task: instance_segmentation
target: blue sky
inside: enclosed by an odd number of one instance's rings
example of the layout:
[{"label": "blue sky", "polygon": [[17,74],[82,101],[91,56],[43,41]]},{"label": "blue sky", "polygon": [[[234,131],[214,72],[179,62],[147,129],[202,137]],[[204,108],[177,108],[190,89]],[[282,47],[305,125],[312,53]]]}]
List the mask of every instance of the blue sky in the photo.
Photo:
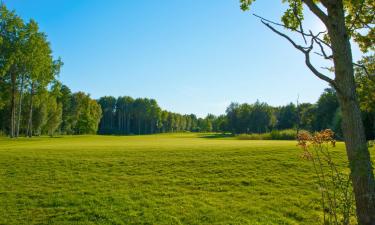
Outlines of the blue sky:
[{"label": "blue sky", "polygon": [[[323,90],[327,85],[312,75],[305,66],[301,53],[292,48],[287,42],[268,30],[254,17],[248,12],[242,12],[239,8],[238,0],[162,0],[158,1],[146,0],[32,0],[3,0],[9,8],[13,9],[25,19],[33,18],[39,23],[41,30],[47,33],[53,49],[55,57],[61,56],[65,64],[59,79],[74,91],[85,91],[95,98],[106,95],[120,96],[145,97],[155,98],[163,108],[180,113],[194,113],[202,117],[208,113],[222,114],[230,102],[254,102],[258,99],[275,106],[295,102],[299,94],[301,102],[315,102]],[[278,20],[283,10],[281,1],[262,0],[255,3],[252,11],[265,17]],[[311,17],[307,16],[306,25],[318,30],[322,26]],[[320,59],[314,59],[319,66],[324,64]]]}]

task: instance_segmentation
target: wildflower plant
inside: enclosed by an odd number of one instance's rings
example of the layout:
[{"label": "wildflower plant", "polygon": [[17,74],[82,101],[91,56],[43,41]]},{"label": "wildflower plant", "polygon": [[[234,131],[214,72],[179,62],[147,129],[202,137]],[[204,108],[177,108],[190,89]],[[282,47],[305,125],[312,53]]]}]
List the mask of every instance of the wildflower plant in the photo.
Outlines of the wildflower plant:
[{"label": "wildflower plant", "polygon": [[334,131],[327,129],[313,134],[303,131],[298,134],[298,145],[303,150],[301,157],[304,159],[312,162],[317,178],[318,187],[321,194],[321,202],[323,213],[324,224],[332,224],[336,225],[341,224],[346,225],[351,224],[351,218],[355,217],[354,202],[354,198],[351,181],[350,173],[342,170],[342,165],[341,167],[332,159],[331,149],[337,145],[334,136]]}]

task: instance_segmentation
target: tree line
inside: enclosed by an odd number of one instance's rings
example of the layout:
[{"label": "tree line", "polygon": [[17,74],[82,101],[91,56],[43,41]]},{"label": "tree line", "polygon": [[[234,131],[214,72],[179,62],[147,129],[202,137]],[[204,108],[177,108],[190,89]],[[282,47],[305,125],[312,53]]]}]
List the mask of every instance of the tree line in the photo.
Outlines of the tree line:
[{"label": "tree line", "polygon": [[142,98],[133,99],[132,97],[126,96],[116,98],[112,96],[107,96],[99,99],[98,102],[100,104],[103,114],[99,127],[98,134],[121,134],[128,135],[135,134],[139,135],[144,134],[167,133],[176,132],[194,132],[207,131],[212,130],[206,126],[208,126],[206,119],[199,118],[193,114],[186,114],[184,115],[163,110],[154,99]]},{"label": "tree line", "polygon": [[[286,129],[305,130],[314,132],[326,129],[332,129],[335,133],[337,138],[343,140],[344,138],[342,127],[342,123],[343,117],[336,91],[332,88],[326,88],[315,104],[307,103],[291,103],[284,106],[274,107],[258,101],[253,104],[245,104],[232,103],[227,107],[226,114],[218,116],[210,115],[203,119],[206,128],[202,131],[229,132],[234,134],[253,133],[262,133],[269,132],[273,130],[282,130]],[[361,60],[360,64],[365,66],[368,70],[358,67],[355,71],[355,81],[359,104],[367,140],[375,140],[375,80],[367,74],[375,72],[375,59],[374,55],[367,55]]]},{"label": "tree line", "polygon": [[[214,132],[229,132],[234,134],[255,133],[264,133],[276,130],[294,129],[297,130],[305,130],[313,132],[326,129],[330,129],[334,131],[338,139],[343,139],[342,125],[342,114],[335,90],[331,88],[326,88],[315,104],[308,103],[296,104],[292,103],[282,106],[276,107],[257,101],[253,104],[245,104],[232,103],[227,107],[226,114],[218,116],[210,115],[203,119],[205,126],[203,131]],[[357,91],[367,140],[375,140],[375,82],[367,77],[363,70],[357,69],[356,76]],[[374,66],[374,57],[367,57],[366,61]]]},{"label": "tree line", "polygon": [[[140,98],[134,99],[128,96],[118,97],[108,96],[100,98],[98,102],[103,113],[99,126],[98,134],[136,135],[162,133],[181,132],[217,132],[237,134],[252,133],[264,133],[276,130],[294,129],[298,130],[319,131],[330,128],[335,132],[338,139],[342,139],[343,137],[341,126],[342,118],[341,111],[335,90],[327,87],[321,95],[316,103],[292,103],[282,106],[275,107],[259,101],[252,104],[244,103],[245,104],[231,103],[227,108],[225,114],[218,116],[209,113],[205,118],[200,118],[193,114],[188,114],[184,115],[163,110],[154,99]],[[367,139],[371,140],[375,138],[375,83],[371,80],[359,69],[356,74],[357,88],[365,126]]]}]

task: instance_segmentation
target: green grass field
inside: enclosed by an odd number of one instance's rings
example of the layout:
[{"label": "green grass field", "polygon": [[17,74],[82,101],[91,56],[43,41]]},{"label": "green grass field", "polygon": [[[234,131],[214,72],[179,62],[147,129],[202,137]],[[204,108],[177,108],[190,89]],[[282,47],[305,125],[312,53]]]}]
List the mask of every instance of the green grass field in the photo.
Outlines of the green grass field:
[{"label": "green grass field", "polygon": [[[0,224],[161,224],[321,224],[319,197],[311,164],[299,158],[301,152],[294,141],[242,141],[229,138],[208,138],[193,134],[178,134],[174,135],[137,136],[131,137],[101,136],[86,136],[51,138],[39,138],[12,140],[0,137]],[[345,161],[344,146],[340,142],[335,150],[337,156]]]}]

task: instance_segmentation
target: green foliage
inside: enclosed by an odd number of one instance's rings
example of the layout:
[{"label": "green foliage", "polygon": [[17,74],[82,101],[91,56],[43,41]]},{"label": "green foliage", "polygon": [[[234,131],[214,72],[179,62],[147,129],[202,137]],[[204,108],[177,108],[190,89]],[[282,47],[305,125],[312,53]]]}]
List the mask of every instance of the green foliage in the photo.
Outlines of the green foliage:
[{"label": "green foliage", "polygon": [[[10,118],[10,120],[6,120],[1,129],[9,132],[11,137],[18,136],[19,132],[18,128],[22,128],[21,122],[29,121],[27,130],[33,130],[40,134],[44,125],[50,120],[50,131],[59,124],[58,120],[58,116],[51,116],[51,109],[47,114],[48,108],[44,105],[43,100],[49,101],[47,91],[50,84],[54,81],[60,70],[62,64],[61,59],[54,61],[49,43],[45,34],[39,30],[38,24],[33,19],[26,23],[13,11],[9,11],[2,3],[0,9],[0,35],[1,39],[0,52],[0,88],[2,92],[0,96],[0,110],[4,110],[1,114]],[[21,107],[25,105],[25,99],[29,101],[30,107]],[[33,100],[40,105],[36,105],[35,112],[34,111]],[[28,92],[29,97],[23,98],[24,92]],[[20,117],[25,115],[30,117],[26,120]],[[27,109],[29,113],[23,112]],[[10,92],[7,95],[3,92]],[[4,108],[10,109],[5,111]],[[35,118],[31,118],[34,114]],[[40,115],[36,114],[40,112]]]},{"label": "green foliage", "polygon": [[332,123],[336,113],[339,107],[339,103],[337,98],[336,93],[333,89],[326,89],[322,95],[320,97],[317,103],[316,112],[316,116],[317,118],[315,124],[314,130],[316,131],[320,131],[332,127]]},{"label": "green foliage", "polygon": [[357,66],[355,75],[357,87],[357,91],[360,102],[360,106],[362,111],[372,113],[370,112],[375,113],[375,78],[371,78],[369,74],[372,74],[372,77],[375,77],[375,55],[370,55],[372,56],[367,56],[362,59],[359,63],[365,66],[367,71],[360,67],[358,67]]},{"label": "green foliage", "polygon": [[82,92],[79,92],[72,95],[72,102],[71,117],[72,129],[75,134],[94,134],[97,132],[99,123],[102,115],[102,111],[100,105],[94,100],[90,98],[90,96]]},{"label": "green foliage", "polygon": [[242,104],[232,103],[226,110],[227,114],[227,118],[228,122],[227,121],[228,131],[235,133],[263,133],[268,131],[272,125],[274,120],[273,119],[272,107],[264,103],[258,101],[251,105],[247,104]]},{"label": "green foliage", "polygon": [[100,123],[98,134],[124,134],[128,135],[133,134],[148,134],[172,132],[199,131],[212,131],[213,127],[212,122],[217,118],[212,115],[204,119],[199,119],[194,115],[183,115],[176,113],[166,111],[161,109],[156,100],[152,99],[142,98],[134,99],[128,96],[125,96],[117,98],[110,96],[106,96],[99,99],[98,102],[103,112],[103,116]]},{"label": "green foliage", "polygon": [[277,120],[277,128],[282,130],[283,129],[288,129],[295,128],[298,122],[298,116],[297,107],[292,103],[291,103],[288,105],[280,107],[277,111],[277,116],[276,114]]},{"label": "green foliage", "polygon": [[[357,87],[357,92],[364,121],[366,135],[368,140],[375,139],[375,74],[375,59],[374,55],[370,55],[372,56],[367,56],[362,59],[360,63],[364,65],[367,68],[367,72],[362,68],[357,68],[356,71],[355,76]],[[368,74],[373,74],[372,77]]]},{"label": "green foliage", "polygon": [[344,6],[346,13],[346,22],[348,29],[349,33],[353,38],[356,43],[358,43],[362,51],[364,52],[375,51],[375,30],[373,25],[375,22],[374,12],[375,10],[375,5],[374,1],[370,0],[344,0]]},{"label": "green foliage", "polygon": [[299,28],[300,25],[301,27],[301,22],[303,19],[303,4],[301,0],[282,0],[283,3],[286,3],[286,1],[289,5],[281,19],[285,26],[291,29],[295,29]]}]

